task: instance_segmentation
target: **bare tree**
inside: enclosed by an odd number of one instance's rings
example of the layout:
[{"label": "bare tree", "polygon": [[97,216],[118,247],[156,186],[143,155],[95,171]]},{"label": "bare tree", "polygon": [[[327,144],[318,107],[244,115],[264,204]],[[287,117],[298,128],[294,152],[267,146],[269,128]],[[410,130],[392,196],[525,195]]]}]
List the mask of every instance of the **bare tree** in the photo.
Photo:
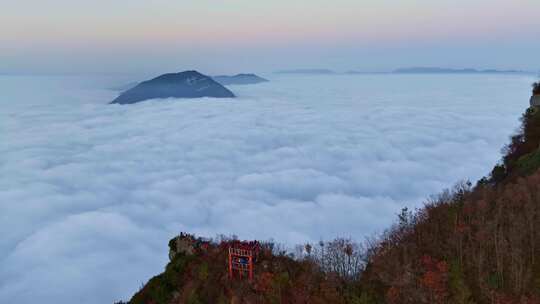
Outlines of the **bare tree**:
[{"label": "bare tree", "polygon": [[306,251],[310,251],[309,255],[321,268],[325,273],[334,273],[343,279],[349,280],[353,280],[357,279],[365,267],[366,257],[366,252],[362,246],[350,239],[338,238],[329,242],[319,242],[319,247],[308,245],[305,246]]}]

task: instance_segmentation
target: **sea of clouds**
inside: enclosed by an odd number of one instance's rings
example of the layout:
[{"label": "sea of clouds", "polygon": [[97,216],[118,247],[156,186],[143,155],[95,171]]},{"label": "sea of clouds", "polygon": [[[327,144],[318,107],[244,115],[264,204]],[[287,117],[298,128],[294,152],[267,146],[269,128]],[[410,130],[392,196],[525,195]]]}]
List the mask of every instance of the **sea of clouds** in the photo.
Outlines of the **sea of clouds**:
[{"label": "sea of clouds", "polygon": [[271,83],[230,87],[240,98],[225,101],[215,99],[150,101],[132,105],[107,105],[117,94],[106,87],[129,81],[112,77],[48,77],[0,76],[0,261],[0,303],[106,303],[129,298],[146,280],[162,271],[168,259],[167,241],[181,230],[206,236],[235,234],[243,238],[274,239],[290,245],[341,236],[359,239],[382,231],[391,224],[402,207],[419,208],[427,197],[462,179],[475,180],[486,174],[500,157],[500,150],[519,124],[518,118],[527,106],[532,77],[500,75],[393,75],[271,76]]}]

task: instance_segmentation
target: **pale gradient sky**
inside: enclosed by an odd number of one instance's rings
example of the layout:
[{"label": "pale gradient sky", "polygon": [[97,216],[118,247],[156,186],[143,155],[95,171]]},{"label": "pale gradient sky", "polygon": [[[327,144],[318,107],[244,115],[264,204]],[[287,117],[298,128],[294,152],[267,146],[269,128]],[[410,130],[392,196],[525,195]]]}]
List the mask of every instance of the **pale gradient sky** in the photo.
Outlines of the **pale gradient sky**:
[{"label": "pale gradient sky", "polygon": [[82,73],[89,72],[138,73],[170,71],[194,68],[210,73],[253,71],[272,71],[281,69],[314,67],[341,70],[386,70],[406,66],[425,66],[538,69],[540,49],[540,0],[274,0],[270,1],[244,0],[92,0],[0,0],[0,73]]}]

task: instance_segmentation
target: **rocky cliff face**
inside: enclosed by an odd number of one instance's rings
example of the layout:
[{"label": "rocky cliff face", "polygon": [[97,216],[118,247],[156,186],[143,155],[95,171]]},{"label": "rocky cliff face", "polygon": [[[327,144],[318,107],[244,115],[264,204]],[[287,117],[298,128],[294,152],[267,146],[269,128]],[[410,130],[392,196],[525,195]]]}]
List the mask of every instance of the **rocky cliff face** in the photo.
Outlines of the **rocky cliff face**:
[{"label": "rocky cliff face", "polygon": [[533,94],[530,100],[530,104],[531,106],[540,107],[540,82],[538,82],[533,84],[533,90],[532,94]]},{"label": "rocky cliff face", "polygon": [[533,95],[540,95],[540,82],[536,82],[538,83],[534,83],[533,86]]},{"label": "rocky cliff face", "polygon": [[236,97],[233,93],[222,85],[213,80],[212,78],[195,71],[185,71],[185,72],[165,74],[151,80],[143,82],[128,90],[111,102],[113,104],[131,104],[150,99],[177,98],[199,98],[203,97],[230,98]]},{"label": "rocky cliff face", "polygon": [[540,95],[533,95],[530,100],[530,104],[531,106],[540,107]]}]

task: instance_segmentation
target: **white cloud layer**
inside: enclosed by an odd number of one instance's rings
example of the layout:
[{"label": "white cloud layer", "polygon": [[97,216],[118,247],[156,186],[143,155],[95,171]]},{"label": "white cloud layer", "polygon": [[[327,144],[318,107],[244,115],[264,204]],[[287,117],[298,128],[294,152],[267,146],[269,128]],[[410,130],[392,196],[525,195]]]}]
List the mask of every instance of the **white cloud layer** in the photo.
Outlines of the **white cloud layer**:
[{"label": "white cloud layer", "polygon": [[388,227],[402,206],[418,207],[427,196],[466,178],[474,180],[485,174],[500,157],[499,151],[518,124],[518,117],[527,105],[530,78],[518,76],[463,75],[409,76],[362,75],[358,76],[322,76],[280,77],[267,84],[233,87],[240,98],[227,102],[209,99],[194,101],[171,100],[146,102],[130,106],[106,105],[114,93],[96,88],[112,84],[109,79],[92,80],[80,77],[0,77],[0,230],[0,303],[106,303],[130,297],[143,282],[161,271],[167,260],[167,240],[179,232],[186,231],[204,235],[236,234],[243,238],[273,239],[292,244],[340,235],[359,239]]}]

